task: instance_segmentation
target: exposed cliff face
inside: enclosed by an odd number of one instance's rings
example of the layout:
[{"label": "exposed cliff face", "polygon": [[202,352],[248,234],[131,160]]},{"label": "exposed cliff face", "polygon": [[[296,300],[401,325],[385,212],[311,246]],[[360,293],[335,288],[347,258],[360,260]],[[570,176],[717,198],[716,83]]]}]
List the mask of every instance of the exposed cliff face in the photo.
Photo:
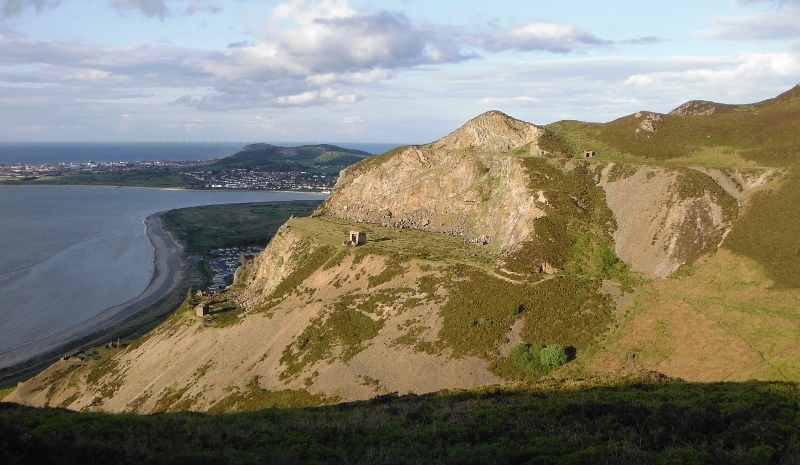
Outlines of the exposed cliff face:
[{"label": "exposed cliff face", "polygon": [[478,152],[508,152],[519,148],[531,143],[530,154],[539,155],[538,140],[544,134],[545,130],[530,123],[515,119],[499,111],[489,111],[469,121],[465,125],[439,140],[426,145],[427,148],[447,150],[472,150]]},{"label": "exposed cliff face", "polygon": [[261,303],[289,276],[298,270],[307,256],[314,253],[319,246],[318,243],[303,240],[299,235],[291,233],[291,227],[288,222],[282,226],[270,242],[269,246],[245,266],[238,268],[235,277],[234,284],[243,287],[242,291],[237,296],[237,303],[246,309],[250,309]]},{"label": "exposed cliff face", "polygon": [[718,106],[712,102],[696,100],[693,100],[685,103],[676,108],[669,113],[671,115],[707,116],[714,114]]},{"label": "exposed cliff face", "polygon": [[[381,163],[355,165],[343,173],[333,195],[319,208],[318,213],[352,220],[394,227],[420,229],[464,236],[478,243],[488,241],[500,249],[511,249],[532,238],[539,219],[548,215],[551,186],[532,180],[521,159],[500,154],[473,154],[416,147],[409,147],[384,159]],[[616,255],[635,271],[650,277],[663,278],[704,253],[714,250],[722,242],[738,212],[738,201],[747,191],[763,184],[774,176],[770,170],[754,170],[750,173],[733,169],[709,168],[673,168],[593,162],[588,176],[605,191],[607,204],[617,221],[613,234]],[[577,162],[568,162],[562,169],[573,170]],[[540,257],[529,257],[534,262]]]},{"label": "exposed cliff face", "polygon": [[739,210],[738,201],[746,191],[762,185],[772,177],[772,170],[759,170],[748,174],[736,169],[700,169],[649,167],[645,166],[626,167],[610,163],[600,169],[599,184],[605,190],[608,205],[614,214],[618,226],[613,234],[616,254],[635,271],[651,277],[663,278],[707,252],[716,251],[730,230]]},{"label": "exposed cliff face", "polygon": [[378,164],[356,165],[343,172],[334,192],[320,208],[319,213],[357,221],[381,224],[386,226],[444,232],[498,245],[502,248],[509,247],[527,239],[532,231],[532,221],[545,215],[546,196],[541,193],[531,193],[527,175],[519,159],[501,155],[486,155],[466,154],[416,147],[410,147]]}]

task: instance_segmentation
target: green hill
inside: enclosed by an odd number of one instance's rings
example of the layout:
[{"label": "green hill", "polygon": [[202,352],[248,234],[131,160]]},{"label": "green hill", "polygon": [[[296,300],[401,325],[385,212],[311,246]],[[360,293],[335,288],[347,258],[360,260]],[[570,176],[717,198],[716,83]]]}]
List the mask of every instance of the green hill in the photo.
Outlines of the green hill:
[{"label": "green hill", "polygon": [[327,144],[322,144],[293,147],[282,147],[269,144],[260,143],[245,146],[240,152],[222,159],[206,168],[213,171],[228,168],[242,168],[255,169],[261,171],[297,171],[317,168],[323,165],[340,169],[372,155],[367,152],[353,149],[349,149]]}]

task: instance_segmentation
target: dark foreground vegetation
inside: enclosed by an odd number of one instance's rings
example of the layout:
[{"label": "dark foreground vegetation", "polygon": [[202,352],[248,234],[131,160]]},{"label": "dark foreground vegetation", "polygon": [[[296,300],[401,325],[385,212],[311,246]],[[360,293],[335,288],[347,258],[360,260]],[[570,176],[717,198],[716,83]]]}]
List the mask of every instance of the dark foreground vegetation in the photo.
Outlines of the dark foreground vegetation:
[{"label": "dark foreground vegetation", "polygon": [[83,463],[461,463],[690,463],[800,463],[800,391],[795,383],[759,382],[698,384],[669,380],[650,374],[634,378],[585,382],[578,388],[555,383],[527,388],[497,388],[403,396],[384,395],[373,400],[310,408],[275,408],[234,414],[212,415],[188,412],[145,416],[81,413],[58,409],[37,409],[0,402],[0,463]]}]

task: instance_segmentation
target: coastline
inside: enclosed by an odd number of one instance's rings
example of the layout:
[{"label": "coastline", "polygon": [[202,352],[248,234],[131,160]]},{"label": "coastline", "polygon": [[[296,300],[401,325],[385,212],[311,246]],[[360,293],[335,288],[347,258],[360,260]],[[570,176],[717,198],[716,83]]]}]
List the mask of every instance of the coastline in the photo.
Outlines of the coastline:
[{"label": "coastline", "polygon": [[[57,353],[74,351],[74,345],[89,338],[94,342],[102,333],[112,331],[118,325],[151,307],[170,294],[185,277],[181,256],[182,248],[167,231],[163,229],[159,218],[160,212],[149,216],[145,219],[146,233],[155,250],[154,255],[154,272],[149,284],[136,298],[109,308],[90,319],[47,337],[0,353],[0,377],[6,378],[5,372],[31,371],[35,368],[29,366],[31,361],[40,360],[36,365],[49,362]],[[20,370],[14,369],[21,366],[26,366]]]}]

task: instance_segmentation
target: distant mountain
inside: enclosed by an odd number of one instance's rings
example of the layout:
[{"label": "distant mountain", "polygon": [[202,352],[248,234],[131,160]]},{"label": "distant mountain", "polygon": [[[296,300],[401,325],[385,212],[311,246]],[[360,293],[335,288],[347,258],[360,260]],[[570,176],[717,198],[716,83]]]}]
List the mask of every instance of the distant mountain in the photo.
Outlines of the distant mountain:
[{"label": "distant mountain", "polygon": [[305,168],[317,168],[325,166],[342,168],[373,155],[364,151],[344,148],[327,144],[307,145],[295,147],[286,147],[263,143],[246,145],[240,152],[222,159],[207,168],[214,170],[229,168],[251,168],[266,171],[296,171]]}]

